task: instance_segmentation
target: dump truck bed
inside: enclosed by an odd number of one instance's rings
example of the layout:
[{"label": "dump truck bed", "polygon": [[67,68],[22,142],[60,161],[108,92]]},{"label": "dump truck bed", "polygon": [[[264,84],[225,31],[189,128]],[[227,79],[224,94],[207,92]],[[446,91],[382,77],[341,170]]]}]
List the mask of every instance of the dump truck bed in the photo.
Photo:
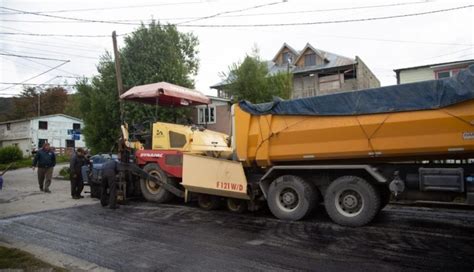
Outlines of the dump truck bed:
[{"label": "dump truck bed", "polygon": [[261,167],[286,162],[334,160],[361,160],[379,158],[385,160],[392,158],[397,160],[441,157],[474,158],[474,66],[459,74],[456,78],[431,81],[350,92],[331,95],[255,105],[245,102],[234,105],[235,136],[234,141],[237,158],[249,165],[255,162]]},{"label": "dump truck bed", "polygon": [[474,157],[474,100],[435,110],[379,114],[358,116],[316,116],[252,115],[235,106],[234,110],[235,118],[235,129],[236,152],[239,160],[244,161],[250,164],[255,161],[262,166],[271,165],[277,162],[292,161],[316,160],[359,159],[376,157],[381,158],[393,157],[406,159],[444,155],[449,156],[457,156]]}]

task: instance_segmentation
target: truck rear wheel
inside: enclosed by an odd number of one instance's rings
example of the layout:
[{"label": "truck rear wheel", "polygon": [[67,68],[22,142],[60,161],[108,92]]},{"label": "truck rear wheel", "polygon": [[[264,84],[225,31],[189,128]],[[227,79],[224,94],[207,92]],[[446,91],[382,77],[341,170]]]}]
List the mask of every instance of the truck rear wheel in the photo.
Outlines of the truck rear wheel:
[{"label": "truck rear wheel", "polygon": [[[164,203],[169,201],[173,198],[173,194],[163,188],[152,181],[148,179],[140,179],[140,187],[142,194],[147,201],[159,203]],[[147,165],[142,169],[147,172],[147,173],[156,177],[162,181],[168,183],[170,183],[168,176],[163,172],[157,164],[152,163]]]},{"label": "truck rear wheel", "polygon": [[228,198],[226,201],[226,204],[229,211],[236,213],[244,213],[247,209],[247,201],[245,200],[232,198]]},{"label": "truck rear wheel", "polygon": [[341,225],[355,227],[362,226],[368,223],[373,219],[380,209],[381,201],[378,191],[368,182],[360,177],[352,176],[342,176],[333,181],[326,190],[324,202],[325,202],[325,207],[328,214],[334,222]]},{"label": "truck rear wheel", "polygon": [[221,201],[219,197],[205,194],[199,194],[198,197],[198,204],[202,209],[207,210],[215,210],[219,208],[220,207],[220,203]]},{"label": "truck rear wheel", "polygon": [[313,209],[317,202],[317,195],[316,188],[310,183],[297,176],[289,175],[279,176],[274,182],[272,182],[268,190],[267,203],[273,215],[280,219],[295,221],[301,219],[310,213]]}]

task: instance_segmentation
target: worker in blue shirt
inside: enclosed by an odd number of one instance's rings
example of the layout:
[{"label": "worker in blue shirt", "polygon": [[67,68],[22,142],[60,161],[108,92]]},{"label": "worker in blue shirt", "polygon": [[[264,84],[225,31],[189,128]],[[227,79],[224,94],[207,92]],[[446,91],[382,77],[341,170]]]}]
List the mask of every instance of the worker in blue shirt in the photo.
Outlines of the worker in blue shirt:
[{"label": "worker in blue shirt", "polygon": [[49,189],[51,182],[54,167],[56,164],[56,159],[55,154],[51,148],[49,143],[46,142],[40,150],[38,150],[34,158],[32,168],[34,172],[36,166],[38,169],[37,174],[39,186],[40,190],[50,194],[51,192]]}]

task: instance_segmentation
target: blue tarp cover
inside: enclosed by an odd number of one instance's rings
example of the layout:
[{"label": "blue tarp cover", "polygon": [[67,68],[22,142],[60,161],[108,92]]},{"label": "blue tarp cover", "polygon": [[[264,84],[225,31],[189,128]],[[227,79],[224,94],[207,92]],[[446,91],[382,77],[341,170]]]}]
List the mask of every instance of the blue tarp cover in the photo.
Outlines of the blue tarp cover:
[{"label": "blue tarp cover", "polygon": [[474,64],[469,67],[459,72],[456,76],[449,78],[376,88],[311,97],[289,100],[274,101],[269,103],[253,104],[247,101],[243,101],[239,102],[240,108],[249,113],[255,115],[273,114],[274,115],[314,115],[333,116],[355,115],[422,110],[435,109],[444,107],[472,99],[474,99]]}]

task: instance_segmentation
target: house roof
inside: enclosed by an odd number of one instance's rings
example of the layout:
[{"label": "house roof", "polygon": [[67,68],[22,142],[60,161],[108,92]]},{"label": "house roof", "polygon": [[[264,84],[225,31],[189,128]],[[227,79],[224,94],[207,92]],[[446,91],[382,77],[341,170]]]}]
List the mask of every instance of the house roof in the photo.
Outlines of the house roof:
[{"label": "house roof", "polygon": [[207,95],[208,98],[212,101],[219,101],[226,102],[230,102],[231,100],[227,98],[223,98],[214,96]]},{"label": "house roof", "polygon": [[[316,72],[323,70],[353,65],[357,64],[357,60],[343,56],[319,49],[313,47],[311,44],[307,43],[302,51],[297,51],[285,43],[284,43],[276,55],[271,61],[267,61],[268,75],[275,75],[275,74],[288,71],[294,74]],[[324,59],[326,61],[322,64],[316,65],[311,66],[299,67],[293,65],[288,68],[287,64],[283,65],[277,65],[275,62],[278,56],[284,48],[288,48],[290,50],[298,56],[294,63],[304,54],[305,50],[309,48]],[[232,73],[229,77],[218,83],[209,87],[217,89],[228,84],[234,79]]]},{"label": "house roof", "polygon": [[311,44],[307,43],[305,47],[301,50],[299,55],[294,62],[294,63],[298,63],[299,60],[303,57],[304,57],[304,53],[309,49],[319,56],[320,57],[325,61],[327,61],[327,60],[324,54],[319,50],[313,47]]},{"label": "house roof", "polygon": [[75,120],[81,122],[83,122],[83,120],[75,117],[64,114],[52,114],[50,115],[46,115],[34,117],[27,118],[21,119],[11,120],[0,122],[0,126],[2,124],[15,123],[27,121],[38,119],[43,119],[56,116],[60,116]]},{"label": "house roof", "polygon": [[319,49],[317,49],[325,58],[326,61],[322,64],[310,66],[299,67],[295,67],[292,69],[292,73],[296,74],[298,73],[315,72],[327,69],[331,69],[333,68],[346,66],[353,65],[357,64],[356,60],[343,56],[333,53]]},{"label": "house roof", "polygon": [[[272,60],[274,62],[276,61],[278,57],[285,48],[289,49],[295,56],[298,56],[300,53],[296,50],[290,46],[286,43],[284,43]],[[295,63],[294,60],[293,63]]]},{"label": "house roof", "polygon": [[431,64],[418,66],[409,67],[403,68],[395,69],[392,71],[399,72],[405,70],[417,69],[422,68],[426,68],[433,67],[433,68],[441,66],[452,65],[465,64],[470,63],[474,63],[474,59],[470,59],[468,60],[456,61],[440,63]]}]

